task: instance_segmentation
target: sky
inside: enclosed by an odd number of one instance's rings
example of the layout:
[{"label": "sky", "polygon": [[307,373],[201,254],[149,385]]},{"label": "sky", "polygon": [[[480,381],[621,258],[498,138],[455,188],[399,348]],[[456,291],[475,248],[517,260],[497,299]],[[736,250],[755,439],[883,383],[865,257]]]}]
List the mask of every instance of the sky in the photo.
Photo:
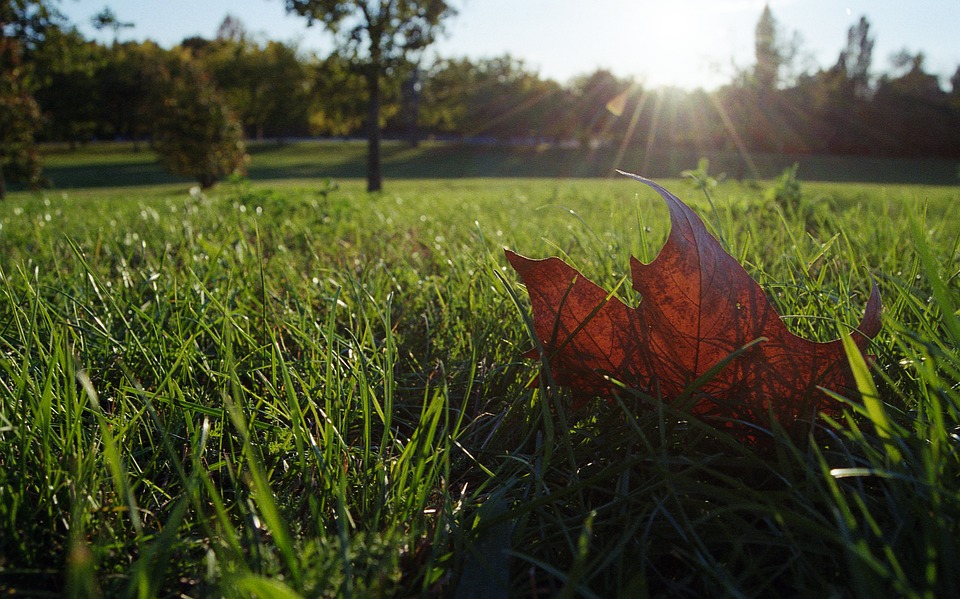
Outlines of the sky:
[{"label": "sky", "polygon": [[[784,40],[799,34],[801,42],[798,64],[812,68],[833,66],[846,43],[848,28],[866,15],[874,38],[873,71],[889,71],[891,55],[903,49],[925,53],[925,70],[939,76],[945,90],[960,61],[960,0],[614,0],[450,0],[459,13],[446,23],[446,34],[430,50],[443,57],[489,58],[509,54],[524,61],[529,70],[562,83],[602,67],[648,85],[712,89],[730,81],[736,71],[753,65],[754,29],[765,4],[769,4]],[[240,19],[248,31],[259,38],[299,43],[301,49],[326,54],[332,49],[331,37],[320,26],[308,27],[304,18],[286,13],[283,0],[59,0],[59,10],[88,37],[110,42],[113,32],[97,32],[90,24],[91,17],[108,5],[121,21],[132,22],[135,27],[119,32],[120,41],[151,39],[168,48],[191,36],[213,37],[227,13]]]}]

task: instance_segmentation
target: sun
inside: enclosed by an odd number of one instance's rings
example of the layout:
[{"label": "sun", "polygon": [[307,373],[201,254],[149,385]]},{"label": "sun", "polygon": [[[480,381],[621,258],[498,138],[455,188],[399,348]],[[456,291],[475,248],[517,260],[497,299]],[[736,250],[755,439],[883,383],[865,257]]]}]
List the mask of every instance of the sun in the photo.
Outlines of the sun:
[{"label": "sun", "polygon": [[625,0],[619,3],[622,18],[608,43],[617,45],[618,62],[614,66],[617,71],[633,75],[650,87],[675,86],[689,89],[714,87],[726,78],[722,72],[728,69],[732,49],[731,32],[722,25],[713,3],[695,1],[655,3]]}]

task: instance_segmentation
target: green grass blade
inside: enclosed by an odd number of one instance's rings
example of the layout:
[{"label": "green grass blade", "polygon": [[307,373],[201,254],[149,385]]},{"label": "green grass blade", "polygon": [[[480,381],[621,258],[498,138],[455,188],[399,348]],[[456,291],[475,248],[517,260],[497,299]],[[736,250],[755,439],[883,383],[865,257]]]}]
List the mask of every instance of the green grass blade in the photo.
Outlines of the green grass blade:
[{"label": "green grass blade", "polygon": [[883,402],[871,375],[869,368],[862,354],[853,339],[851,335],[844,335],[842,339],[845,352],[857,386],[868,415],[879,437],[883,443],[886,454],[891,463],[895,464],[900,462],[902,458],[900,451],[896,446],[894,429],[886,413]]}]

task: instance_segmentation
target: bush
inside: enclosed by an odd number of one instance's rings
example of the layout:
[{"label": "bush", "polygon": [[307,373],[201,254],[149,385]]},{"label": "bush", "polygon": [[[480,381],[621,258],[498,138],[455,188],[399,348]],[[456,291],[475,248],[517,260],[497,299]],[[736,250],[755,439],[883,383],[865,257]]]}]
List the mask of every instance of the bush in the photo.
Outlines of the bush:
[{"label": "bush", "polygon": [[0,68],[0,199],[4,198],[6,190],[6,180],[27,182],[31,187],[38,187],[43,181],[39,157],[36,149],[34,137],[42,122],[39,108],[35,100],[26,90],[17,68],[5,69]]},{"label": "bush", "polygon": [[209,188],[226,176],[244,174],[249,157],[246,152],[241,124],[232,113],[207,74],[199,65],[187,56],[174,56],[167,64],[159,66],[149,77],[156,79],[155,94],[152,102],[153,130],[152,141],[163,165],[172,173],[196,179],[203,188]]},{"label": "bush", "polygon": [[790,167],[786,168],[776,180],[773,187],[767,191],[767,195],[768,199],[774,202],[783,209],[794,211],[800,207],[802,196],[801,188],[797,173],[799,167],[799,163],[795,163]]}]

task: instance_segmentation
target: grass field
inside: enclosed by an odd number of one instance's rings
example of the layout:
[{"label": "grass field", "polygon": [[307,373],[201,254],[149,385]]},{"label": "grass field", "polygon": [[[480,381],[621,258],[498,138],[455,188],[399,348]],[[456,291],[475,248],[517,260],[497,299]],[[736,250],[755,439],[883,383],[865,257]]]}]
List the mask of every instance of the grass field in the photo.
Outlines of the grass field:
[{"label": "grass field", "polygon": [[[626,148],[608,147],[592,150],[585,148],[485,145],[427,142],[414,149],[401,142],[387,141],[383,149],[383,171],[387,179],[482,178],[598,178],[612,177],[617,168],[660,179],[679,177],[682,170],[694,168],[702,157],[709,158],[714,173],[725,173],[728,178],[742,180],[774,178],[793,163],[798,163],[801,178],[815,181],[896,184],[954,185],[958,183],[958,166],[955,160],[757,154],[744,157],[734,152],[702,152],[631,146]],[[79,152],[56,146],[45,147],[45,172],[56,188],[124,187],[185,182],[164,172],[157,163],[154,155],[144,143],[137,152],[130,144],[105,143],[88,145]],[[321,178],[364,178],[366,143],[355,141],[298,141],[289,143],[253,142],[249,146],[251,157],[249,177],[254,181],[284,181]]]},{"label": "grass field", "polygon": [[681,412],[628,394],[613,406],[599,401],[574,414],[567,393],[535,382],[539,364],[520,357],[533,346],[526,293],[502,256],[504,245],[531,257],[559,255],[610,290],[628,273],[630,254],[651,261],[669,232],[666,208],[650,189],[625,179],[407,178],[387,181],[386,193],[368,196],[358,180],[298,179],[316,174],[291,157],[282,176],[222,185],[207,194],[189,193],[187,183],[152,178],[149,161],[135,162],[107,186],[78,169],[45,194],[14,193],[0,208],[0,592],[16,596],[226,596],[230,597],[507,596],[861,596],[947,597],[960,594],[960,321],[958,317],[958,187],[802,182],[802,199],[781,207],[764,198],[770,183],[722,183],[711,191],[714,209],[690,180],[661,181],[725,235],[732,253],[765,288],[794,332],[827,341],[860,318],[872,275],[884,294],[884,329],[869,349],[877,358],[872,373],[889,425],[855,402],[838,422],[823,421],[808,439],[794,442],[771,427],[766,444],[746,445]]}]

